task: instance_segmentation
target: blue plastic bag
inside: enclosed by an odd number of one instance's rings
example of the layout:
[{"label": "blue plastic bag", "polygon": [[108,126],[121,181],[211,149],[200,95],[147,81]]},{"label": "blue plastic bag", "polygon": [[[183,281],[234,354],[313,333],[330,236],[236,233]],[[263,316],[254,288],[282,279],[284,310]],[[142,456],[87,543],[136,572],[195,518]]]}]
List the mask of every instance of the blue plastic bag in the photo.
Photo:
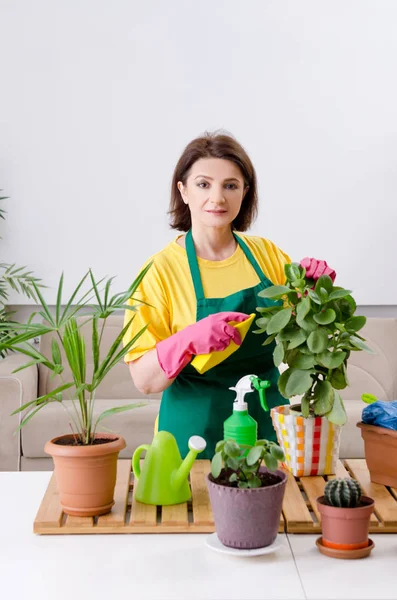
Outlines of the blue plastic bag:
[{"label": "blue plastic bag", "polygon": [[362,412],[362,419],[363,423],[369,424],[394,430],[397,430],[397,400],[391,401],[385,401],[379,400],[365,407]]}]

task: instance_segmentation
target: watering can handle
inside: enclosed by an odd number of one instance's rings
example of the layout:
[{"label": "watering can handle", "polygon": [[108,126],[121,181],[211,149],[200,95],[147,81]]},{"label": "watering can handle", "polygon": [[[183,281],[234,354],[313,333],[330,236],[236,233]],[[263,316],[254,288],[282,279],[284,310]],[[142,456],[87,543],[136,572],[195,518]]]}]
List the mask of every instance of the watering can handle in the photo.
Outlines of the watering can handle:
[{"label": "watering can handle", "polygon": [[141,475],[140,462],[140,457],[142,453],[144,450],[148,450],[150,446],[148,444],[144,444],[144,445],[139,446],[135,451],[132,458],[132,467],[135,479],[139,479],[140,475]]}]

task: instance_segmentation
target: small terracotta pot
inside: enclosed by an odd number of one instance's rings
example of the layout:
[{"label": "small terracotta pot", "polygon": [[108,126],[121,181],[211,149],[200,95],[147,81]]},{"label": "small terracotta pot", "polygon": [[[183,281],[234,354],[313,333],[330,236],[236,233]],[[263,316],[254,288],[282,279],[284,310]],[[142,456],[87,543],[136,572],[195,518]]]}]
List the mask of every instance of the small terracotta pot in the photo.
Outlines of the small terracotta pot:
[{"label": "small terracotta pot", "polygon": [[317,506],[321,515],[322,537],[322,542],[323,546],[334,549],[347,550],[357,550],[368,546],[368,536],[370,517],[374,508],[374,500],[366,496],[361,497],[361,505],[354,508],[347,508],[331,506],[325,503],[325,497],[322,496],[317,499]]},{"label": "small terracotta pot", "polygon": [[364,441],[365,453],[365,457],[370,474],[370,478],[372,482],[392,487],[397,487],[397,431],[360,422],[356,424],[361,430],[361,434]]},{"label": "small terracotta pot", "polygon": [[230,487],[214,483],[207,475],[207,483],[216,530],[219,539],[225,546],[242,549],[249,549],[260,548],[271,545],[276,538],[279,527],[283,499],[287,480],[285,472],[278,470],[273,473],[281,477],[281,481],[273,485],[259,488],[245,489]]},{"label": "small terracotta pot", "polygon": [[96,434],[95,439],[105,438],[113,441],[97,445],[75,446],[61,445],[54,443],[60,439],[72,439],[74,435],[70,434],[54,438],[46,443],[44,450],[53,457],[58,490],[62,509],[66,514],[76,516],[96,516],[104,514],[110,511],[114,503],[113,499],[117,473],[117,462],[119,451],[126,447],[126,442],[121,436],[107,434]]}]

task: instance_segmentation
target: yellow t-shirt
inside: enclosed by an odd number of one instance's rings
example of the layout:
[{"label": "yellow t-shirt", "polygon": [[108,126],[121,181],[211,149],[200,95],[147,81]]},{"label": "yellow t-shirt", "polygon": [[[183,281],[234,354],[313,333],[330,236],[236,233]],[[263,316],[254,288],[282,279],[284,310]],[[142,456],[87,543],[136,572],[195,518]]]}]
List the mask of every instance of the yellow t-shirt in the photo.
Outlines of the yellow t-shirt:
[{"label": "yellow t-shirt", "polygon": [[[144,267],[152,260],[153,262],[134,296],[135,301],[143,300],[153,306],[137,303],[131,298],[127,304],[138,307],[136,313],[126,310],[124,324],[135,314],[133,321],[124,337],[124,344],[128,343],[145,325],[150,324],[124,359],[126,363],[137,359],[155,347],[157,343],[196,321],[196,298],[188,262],[186,250],[177,243],[176,239],[146,262]],[[212,261],[197,257],[205,298],[225,297],[246,288],[253,287],[259,283],[259,278],[239,245],[231,257],[220,261]],[[255,236],[250,236],[238,233],[248,246],[263,272],[274,285],[281,285],[285,282],[284,265],[291,262],[290,258],[273,243],[266,239]]]}]

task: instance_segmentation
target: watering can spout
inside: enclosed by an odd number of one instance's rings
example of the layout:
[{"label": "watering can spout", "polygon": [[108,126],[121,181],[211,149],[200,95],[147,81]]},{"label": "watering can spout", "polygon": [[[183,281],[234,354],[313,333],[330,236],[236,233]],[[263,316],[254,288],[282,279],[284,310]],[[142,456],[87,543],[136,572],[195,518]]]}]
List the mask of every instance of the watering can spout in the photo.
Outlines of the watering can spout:
[{"label": "watering can spout", "polygon": [[187,479],[197,455],[201,452],[206,448],[206,441],[200,436],[191,436],[188,443],[189,448],[189,452],[178,469],[173,473],[172,478],[172,487],[177,490]]}]

